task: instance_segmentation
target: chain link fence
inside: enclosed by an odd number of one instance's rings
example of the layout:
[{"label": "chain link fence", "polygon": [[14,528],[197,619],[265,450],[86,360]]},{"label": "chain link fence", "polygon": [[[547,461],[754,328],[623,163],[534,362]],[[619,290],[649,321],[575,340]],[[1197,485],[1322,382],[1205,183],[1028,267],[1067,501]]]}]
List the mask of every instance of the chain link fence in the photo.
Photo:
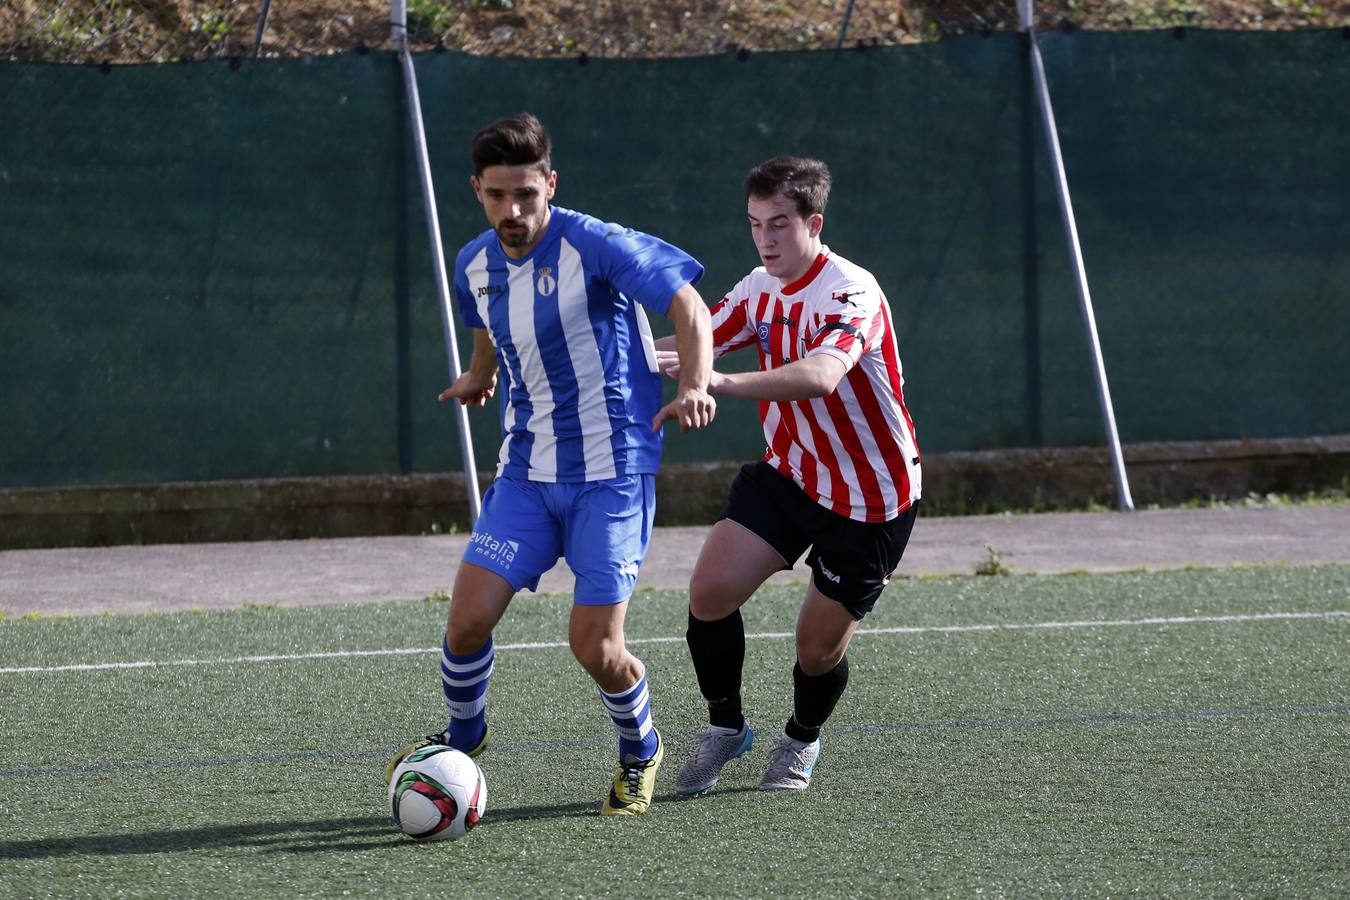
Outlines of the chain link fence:
[{"label": "chain link fence", "polygon": [[[441,49],[492,56],[604,58],[663,57],[902,44],[937,40],[947,36],[1019,29],[1016,0],[677,0],[656,3],[628,0],[408,0],[408,32],[413,50]],[[259,56],[293,58],[391,47],[389,0],[9,0],[0,7],[0,59],[56,63],[148,63]],[[1037,28],[1134,29],[1182,28],[1263,29],[1350,28],[1350,0],[1051,0],[1034,4]]]}]

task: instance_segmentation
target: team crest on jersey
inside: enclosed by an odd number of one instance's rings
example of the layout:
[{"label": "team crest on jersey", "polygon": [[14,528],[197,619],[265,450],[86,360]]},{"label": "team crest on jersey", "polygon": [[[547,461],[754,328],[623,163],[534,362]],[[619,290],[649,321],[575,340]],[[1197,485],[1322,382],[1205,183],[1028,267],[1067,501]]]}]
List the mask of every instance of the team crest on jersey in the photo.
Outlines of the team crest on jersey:
[{"label": "team crest on jersey", "polygon": [[765,322],[757,322],[757,335],[760,346],[764,354],[770,355],[770,324]]},{"label": "team crest on jersey", "polygon": [[556,289],[557,285],[556,279],[553,276],[551,267],[546,266],[538,268],[538,275],[536,285],[538,293],[543,296],[551,296]]}]

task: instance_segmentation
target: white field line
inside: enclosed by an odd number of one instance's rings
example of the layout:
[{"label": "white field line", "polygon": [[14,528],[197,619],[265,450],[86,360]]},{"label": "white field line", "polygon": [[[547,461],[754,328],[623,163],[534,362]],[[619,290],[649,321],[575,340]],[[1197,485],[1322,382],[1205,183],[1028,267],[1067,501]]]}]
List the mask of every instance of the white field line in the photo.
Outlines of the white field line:
[{"label": "white field line", "polygon": [[[858,629],[857,635],[869,635],[988,632],[1195,624],[1350,618],[1350,611],[1322,611],[1318,612],[1277,612],[1241,615],[1224,615],[1027,623],[1009,624],[986,624]],[[418,647],[354,651],[339,651],[208,659],[152,660],[29,667],[2,667],[0,674],[36,674],[61,672],[213,665],[404,655],[439,654],[440,647]],[[498,644],[496,650],[553,649],[567,647],[567,641]],[[628,644],[684,642],[683,636],[629,639]],[[779,639],[793,637],[794,632],[760,632],[746,635],[747,639]]]}]

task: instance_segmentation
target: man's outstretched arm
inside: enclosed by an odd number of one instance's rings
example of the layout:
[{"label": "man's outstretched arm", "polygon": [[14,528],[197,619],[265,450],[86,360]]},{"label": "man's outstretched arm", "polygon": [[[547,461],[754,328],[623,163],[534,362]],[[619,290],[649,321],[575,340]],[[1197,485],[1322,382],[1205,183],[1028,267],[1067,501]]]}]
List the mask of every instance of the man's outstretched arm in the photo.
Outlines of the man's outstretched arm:
[{"label": "man's outstretched arm", "polygon": [[709,391],[715,395],[733,396],[764,401],[790,401],[824,397],[834,392],[847,372],[845,364],[835,356],[825,353],[818,353],[771,370],[723,374],[714,372],[711,377]]},{"label": "man's outstretched arm", "polygon": [[[717,404],[707,389],[712,367],[711,319],[707,308],[693,284],[685,284],[675,293],[667,313],[676,328],[673,342],[680,369],[676,398],[660,410],[653,420],[653,429],[658,431],[664,422],[673,419],[678,420],[682,431],[705,427],[713,421]],[[667,338],[661,340],[668,345],[672,342]]]},{"label": "man's outstretched arm", "polygon": [[[847,371],[843,362],[833,355],[819,353],[772,370],[735,373],[710,372],[708,392],[716,396],[732,396],[765,401],[792,401],[826,396],[834,392]],[[683,375],[682,363],[673,352],[662,349],[658,343],[658,363],[663,373],[673,378]]]}]

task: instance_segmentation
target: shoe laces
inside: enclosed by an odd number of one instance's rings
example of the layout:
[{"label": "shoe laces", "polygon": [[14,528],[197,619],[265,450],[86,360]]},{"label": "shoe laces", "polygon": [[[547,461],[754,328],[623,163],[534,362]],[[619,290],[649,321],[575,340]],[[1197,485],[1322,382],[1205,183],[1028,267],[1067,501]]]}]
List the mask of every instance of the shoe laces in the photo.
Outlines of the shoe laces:
[{"label": "shoe laces", "polygon": [[728,735],[722,730],[712,725],[707,725],[697,733],[698,740],[693,759],[695,765],[705,765],[712,762],[718,754],[723,741],[735,737],[735,735]]},{"label": "shoe laces", "polygon": [[802,771],[801,763],[805,754],[805,750],[799,750],[790,743],[781,741],[770,750],[770,764],[769,768],[771,772],[786,772]]},{"label": "shoe laces", "polygon": [[639,794],[641,780],[647,768],[651,767],[652,759],[620,762],[621,778],[625,783],[627,792],[631,797]]}]

